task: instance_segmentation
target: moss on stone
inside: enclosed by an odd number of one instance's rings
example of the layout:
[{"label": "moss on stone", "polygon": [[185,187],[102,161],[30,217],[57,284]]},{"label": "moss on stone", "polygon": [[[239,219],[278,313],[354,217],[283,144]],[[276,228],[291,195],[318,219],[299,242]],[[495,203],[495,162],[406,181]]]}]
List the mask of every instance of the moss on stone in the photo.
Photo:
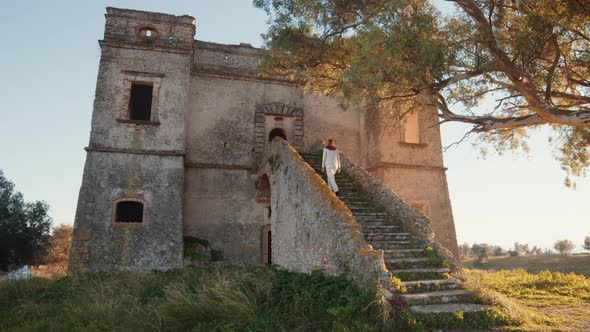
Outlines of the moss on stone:
[{"label": "moss on stone", "polygon": [[280,162],[278,154],[274,154],[270,156],[269,156],[267,161],[271,169],[271,171],[275,172],[280,166]]}]

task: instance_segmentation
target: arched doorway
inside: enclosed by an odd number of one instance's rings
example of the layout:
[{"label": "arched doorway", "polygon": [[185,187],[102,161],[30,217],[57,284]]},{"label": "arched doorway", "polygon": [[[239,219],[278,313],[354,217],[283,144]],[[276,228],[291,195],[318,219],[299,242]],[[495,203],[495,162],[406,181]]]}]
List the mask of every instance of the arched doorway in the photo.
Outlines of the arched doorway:
[{"label": "arched doorway", "polygon": [[287,136],[284,130],[280,128],[275,128],[271,130],[269,134],[269,142],[272,142],[274,138],[279,137],[283,138],[286,142],[287,140]]},{"label": "arched doorway", "polygon": [[268,265],[272,264],[272,241],[271,226],[269,223],[268,225],[264,225],[262,229],[262,263],[264,264],[268,264]]},{"label": "arched doorway", "polygon": [[271,188],[269,179],[267,175],[264,174],[258,178],[257,185],[256,200],[261,208],[262,216],[262,220],[261,249],[262,264],[272,264],[272,238],[270,221],[272,212],[271,207]]}]

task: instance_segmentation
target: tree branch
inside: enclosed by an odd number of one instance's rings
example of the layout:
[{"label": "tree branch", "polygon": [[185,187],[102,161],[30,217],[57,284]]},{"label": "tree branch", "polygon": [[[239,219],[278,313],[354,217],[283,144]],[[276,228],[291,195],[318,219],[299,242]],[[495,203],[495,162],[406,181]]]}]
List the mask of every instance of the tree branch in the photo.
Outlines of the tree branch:
[{"label": "tree branch", "polygon": [[554,116],[558,122],[550,121],[536,113],[522,116],[501,118],[501,117],[466,115],[456,114],[449,109],[445,99],[440,93],[433,95],[432,101],[440,111],[439,116],[446,121],[450,121],[466,123],[474,125],[473,132],[483,132],[500,129],[508,129],[552,123],[557,123],[590,128],[590,112],[586,111],[577,112],[573,112],[556,109],[552,110]]},{"label": "tree branch", "polygon": [[482,11],[473,0],[446,0],[457,3],[472,19],[476,24],[481,35],[483,44],[486,44],[491,54],[496,61],[501,71],[505,73],[518,91],[527,102],[530,110],[536,113],[547,122],[552,122],[559,123],[561,121],[555,113],[551,105],[537,94],[538,89],[534,86],[533,81],[528,74],[516,66],[510,59],[504,50],[500,48],[495,38],[492,27],[488,23],[487,19]]}]

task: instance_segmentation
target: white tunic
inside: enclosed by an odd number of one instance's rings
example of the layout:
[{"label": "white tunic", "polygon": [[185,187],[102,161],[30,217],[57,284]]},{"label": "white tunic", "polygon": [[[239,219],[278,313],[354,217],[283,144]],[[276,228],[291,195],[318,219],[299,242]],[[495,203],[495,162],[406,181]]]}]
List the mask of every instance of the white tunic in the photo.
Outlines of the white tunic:
[{"label": "white tunic", "polygon": [[335,180],[335,174],[340,170],[341,166],[339,154],[337,149],[333,150],[328,149],[324,148],[323,152],[322,163],[322,167],[325,171],[327,176],[327,180],[330,187],[336,194],[339,190],[337,184]]},{"label": "white tunic", "polygon": [[337,149],[333,150],[332,150],[325,148],[323,149],[322,164],[322,168],[338,170],[341,168],[339,153]]}]

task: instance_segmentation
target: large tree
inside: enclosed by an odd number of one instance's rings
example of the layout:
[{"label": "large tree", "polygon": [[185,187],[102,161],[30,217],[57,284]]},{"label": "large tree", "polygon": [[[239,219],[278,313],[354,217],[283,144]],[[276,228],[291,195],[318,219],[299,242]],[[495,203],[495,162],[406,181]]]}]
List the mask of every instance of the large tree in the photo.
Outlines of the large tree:
[{"label": "large tree", "polygon": [[51,219],[48,215],[48,207],[47,203],[39,201],[31,202],[25,202],[21,193],[14,190],[14,184],[6,178],[0,169],[0,270],[5,270],[11,266],[17,267],[24,264],[31,264],[35,258],[43,253],[50,236],[51,223]]},{"label": "large tree", "polygon": [[436,105],[441,122],[461,122],[469,125],[468,135],[477,134],[480,141],[491,143],[497,150],[526,148],[527,131],[531,128],[546,125],[552,128],[551,138],[564,170],[573,175],[585,175],[590,161],[590,13],[590,4],[583,0],[455,0],[457,11],[451,15],[443,15],[427,0],[254,0],[254,5],[267,11],[271,25],[265,37],[270,54],[267,68],[275,75],[288,75],[298,80],[303,88],[310,92],[339,95],[345,107],[356,106],[372,110],[377,109],[386,110],[397,120],[421,103]]},{"label": "large tree", "polygon": [[571,255],[572,250],[575,248],[575,244],[571,241],[566,239],[564,240],[560,240],[555,242],[554,245],[554,249],[558,251],[560,254],[565,255]]}]

